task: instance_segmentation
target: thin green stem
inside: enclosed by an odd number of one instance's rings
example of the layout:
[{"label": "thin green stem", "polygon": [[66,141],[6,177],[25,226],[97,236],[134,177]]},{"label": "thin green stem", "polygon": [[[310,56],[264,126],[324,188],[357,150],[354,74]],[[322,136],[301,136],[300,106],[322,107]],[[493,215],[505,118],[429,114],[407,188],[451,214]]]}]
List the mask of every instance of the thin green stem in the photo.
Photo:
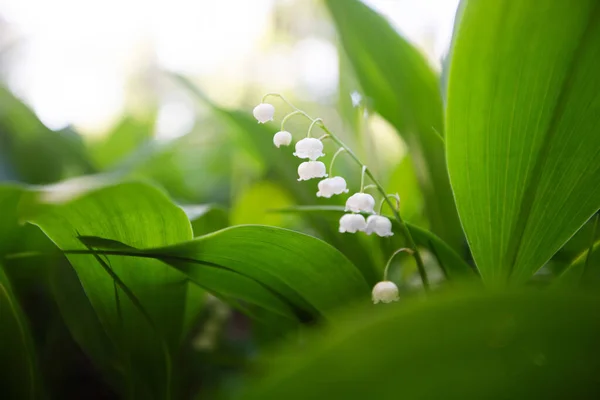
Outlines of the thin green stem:
[{"label": "thin green stem", "polygon": [[[361,177],[360,192],[361,193],[365,192],[364,191],[364,183],[365,173],[367,170],[367,166],[361,163],[362,167]],[[344,147],[343,145],[342,147]]]},{"label": "thin green stem", "polygon": [[390,201],[384,188],[374,176],[371,172],[360,160],[353,151],[349,148],[334,134],[324,125],[320,123],[320,128],[329,135],[333,141],[337,143],[340,147],[344,147],[353,160],[364,168],[366,174],[377,187],[378,191],[384,196],[384,200],[392,210],[394,217],[398,223],[408,243],[409,247],[413,250],[413,254],[417,265],[418,271],[424,287],[425,291],[429,291],[429,282],[423,261],[421,255],[409,229],[396,208],[394,208],[393,203]]},{"label": "thin green stem", "polygon": [[589,276],[590,270],[589,266],[591,258],[594,248],[595,238],[598,226],[598,222],[600,217],[600,212],[595,214],[591,237],[587,252],[582,274],[581,279],[582,283],[585,284],[585,282]]},{"label": "thin green stem", "polygon": [[385,199],[391,197],[393,197],[396,201],[396,209],[400,210],[399,209],[400,203],[400,199],[398,194],[388,194],[381,200],[379,208],[379,215],[383,214],[382,213],[382,208],[385,203]]},{"label": "thin green stem", "polygon": [[343,147],[340,147],[333,156],[330,163],[329,169],[329,173],[330,177],[332,177],[334,176],[332,170],[333,172],[333,169],[334,163],[338,155],[345,150]]},{"label": "thin green stem", "polygon": [[313,120],[312,121],[308,129],[307,136],[309,138],[311,137],[311,133],[314,126],[319,122],[321,122],[322,125],[322,119],[318,118],[317,118]]},{"label": "thin green stem", "polygon": [[293,111],[285,116],[282,120],[281,125],[280,131],[284,131],[284,126],[286,121],[291,117],[295,115],[301,115],[302,113],[301,111],[295,110],[297,111]]},{"label": "thin green stem", "polygon": [[370,185],[366,185],[363,190],[365,191],[371,189],[377,189],[377,186],[373,184],[368,184]]},{"label": "thin green stem", "polygon": [[414,253],[412,249],[406,248],[403,248],[396,250],[390,257],[385,267],[384,272],[383,280],[385,281],[389,280],[387,279],[388,275],[388,271],[392,261],[396,255],[402,252],[406,252],[409,254],[413,255]]}]

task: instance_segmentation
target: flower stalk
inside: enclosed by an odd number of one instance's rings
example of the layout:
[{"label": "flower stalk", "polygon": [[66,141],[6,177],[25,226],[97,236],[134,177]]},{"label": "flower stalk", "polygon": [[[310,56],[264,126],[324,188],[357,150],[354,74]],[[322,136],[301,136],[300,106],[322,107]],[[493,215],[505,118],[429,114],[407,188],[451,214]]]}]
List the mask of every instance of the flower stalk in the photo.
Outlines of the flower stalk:
[{"label": "flower stalk", "polygon": [[370,170],[358,157],[340,138],[327,128],[321,118],[313,118],[303,111],[296,107],[279,93],[268,93],[263,96],[262,101],[264,103],[267,97],[271,96],[279,98],[294,110],[293,115],[302,115],[308,119],[311,123],[309,130],[309,135],[313,126],[317,126],[332,140],[341,148],[343,148],[358,165],[362,168],[361,185],[361,194],[364,189],[364,179],[365,175],[369,178],[383,197],[383,201],[389,206],[406,240],[409,248],[400,250],[405,251],[410,250],[416,262],[418,271],[425,291],[429,291],[429,282],[424,264],[421,255],[412,235],[401,215],[390,199],[388,194],[383,186],[375,177]]}]

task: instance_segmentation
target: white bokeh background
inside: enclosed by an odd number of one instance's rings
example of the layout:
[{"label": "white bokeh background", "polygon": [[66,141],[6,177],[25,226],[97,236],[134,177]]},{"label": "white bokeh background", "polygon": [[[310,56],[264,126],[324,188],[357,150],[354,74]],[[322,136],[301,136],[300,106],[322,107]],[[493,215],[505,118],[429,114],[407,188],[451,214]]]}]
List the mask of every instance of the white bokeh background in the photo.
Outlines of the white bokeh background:
[{"label": "white bokeh background", "polygon": [[[88,1],[73,0],[0,0],[0,16],[2,20],[2,64],[5,82],[15,93],[32,107],[44,123],[55,130],[71,123],[83,134],[102,133],[116,123],[131,100],[132,84],[145,85],[144,76],[151,70],[166,70],[186,74],[202,82],[202,86],[211,96],[228,103],[234,103],[247,90],[246,86],[281,92],[295,90],[307,97],[322,98],[336,94],[338,79],[338,57],[333,35],[323,35],[323,28],[312,31],[310,25],[294,37],[281,37],[274,14],[279,9],[304,7],[308,14],[301,17],[309,20],[313,16],[323,19],[327,17],[318,1],[302,0],[119,0]],[[386,16],[394,26],[422,49],[435,67],[439,68],[439,61],[447,50],[458,0],[367,0],[368,4]],[[193,112],[185,98],[172,94],[160,100],[157,127],[158,137],[175,137],[185,132],[193,122]]]}]

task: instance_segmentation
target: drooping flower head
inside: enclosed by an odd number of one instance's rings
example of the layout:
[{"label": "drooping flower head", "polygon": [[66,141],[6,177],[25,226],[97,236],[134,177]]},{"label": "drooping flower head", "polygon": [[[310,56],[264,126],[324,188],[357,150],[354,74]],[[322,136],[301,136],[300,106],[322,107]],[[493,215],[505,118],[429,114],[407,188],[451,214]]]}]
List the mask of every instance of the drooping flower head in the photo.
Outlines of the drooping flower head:
[{"label": "drooping flower head", "polygon": [[381,302],[386,303],[390,303],[394,301],[399,301],[398,288],[393,282],[389,281],[381,281],[376,284],[373,288],[372,293],[372,299],[374,304]]},{"label": "drooping flower head", "polygon": [[364,212],[374,214],[375,199],[370,195],[365,193],[355,193],[347,199],[345,207],[345,211],[349,211],[357,213],[360,212]]},{"label": "drooping flower head", "polygon": [[294,155],[295,156],[302,159],[309,159],[314,161],[320,157],[324,156],[323,152],[323,144],[320,139],[312,138],[304,138],[296,143]]},{"label": "drooping flower head", "polygon": [[300,164],[298,168],[299,180],[300,181],[316,178],[328,177],[327,176],[325,164],[319,161],[308,161]]},{"label": "drooping flower head", "polygon": [[279,131],[274,135],[273,140],[274,145],[278,148],[281,146],[287,146],[291,143],[292,139],[292,136],[290,132],[286,131]]},{"label": "drooping flower head", "polygon": [[367,218],[367,227],[365,232],[369,235],[372,233],[376,233],[378,236],[383,237],[393,236],[392,228],[392,224],[390,220],[386,217],[379,215],[372,215]]},{"label": "drooping flower head", "polygon": [[253,114],[259,123],[265,123],[273,120],[274,116],[274,112],[275,110],[274,106],[268,103],[259,103],[253,110]]},{"label": "drooping flower head", "polygon": [[342,233],[348,232],[349,233],[355,233],[359,231],[364,231],[366,228],[366,222],[364,217],[360,214],[345,214],[340,218],[339,225],[339,232]]},{"label": "drooping flower head", "polygon": [[319,197],[329,198],[334,195],[337,195],[348,192],[346,181],[343,177],[336,176],[336,177],[329,178],[322,180],[318,183],[318,188],[319,190],[316,195]]}]

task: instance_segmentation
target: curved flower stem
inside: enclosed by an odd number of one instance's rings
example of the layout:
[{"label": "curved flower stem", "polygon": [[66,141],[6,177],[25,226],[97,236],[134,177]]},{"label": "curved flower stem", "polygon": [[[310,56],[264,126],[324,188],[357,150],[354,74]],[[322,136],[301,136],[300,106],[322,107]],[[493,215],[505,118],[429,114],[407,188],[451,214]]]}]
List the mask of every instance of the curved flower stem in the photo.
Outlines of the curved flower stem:
[{"label": "curved flower stem", "polygon": [[345,151],[345,148],[342,147],[341,146],[333,156],[330,163],[329,169],[329,173],[330,177],[332,177],[334,176],[332,172],[333,166],[335,161],[337,157],[341,152]]},{"label": "curved flower stem", "polygon": [[373,184],[368,184],[370,185],[366,185],[363,190],[365,191],[369,189],[377,189],[377,186]]},{"label": "curved flower stem", "polygon": [[429,282],[423,261],[421,255],[409,229],[397,210],[392,203],[383,187],[370,171],[360,160],[353,151],[349,148],[321,122],[320,128],[329,135],[334,142],[345,149],[355,162],[363,167],[363,170],[366,174],[377,187],[378,191],[384,196],[384,200],[392,210],[393,214],[401,229],[403,234],[405,237],[416,261],[419,274],[421,278],[425,291],[429,291]]},{"label": "curved flower stem", "polygon": [[395,256],[401,252],[406,252],[409,254],[413,255],[414,253],[412,249],[406,248],[401,248],[397,250],[389,257],[389,258],[384,270],[384,275],[382,280],[387,281],[388,271],[392,261]]},{"label": "curved flower stem", "polygon": [[390,201],[387,193],[384,188],[367,167],[350,148],[341,141],[341,139],[328,129],[320,118],[314,119],[305,112],[299,109],[281,95],[277,93],[266,93],[262,99],[262,103],[269,96],[277,97],[281,99],[295,111],[297,111],[311,121],[311,125],[318,123],[319,126],[332,140],[346,151],[356,163],[362,167],[361,192],[363,191],[364,177],[365,173],[369,177],[386,202],[392,210],[393,214],[401,229],[408,243],[417,264],[418,271],[422,281],[425,292],[429,291],[429,282],[423,261],[417,246],[406,224],[400,215],[398,210],[393,207],[393,203]]},{"label": "curved flower stem", "polygon": [[293,116],[296,115],[302,114],[302,112],[297,110],[295,111],[293,111],[287,115],[282,119],[280,131],[284,131],[284,126],[286,121]]},{"label": "curved flower stem", "polygon": [[323,123],[322,120],[323,119],[317,118],[313,120],[312,121],[308,129],[307,137],[310,138],[311,136],[311,132],[314,126],[319,122]]},{"label": "curved flower stem", "polygon": [[385,202],[386,198],[392,197],[393,198],[396,200],[396,209],[399,210],[400,203],[400,199],[398,194],[387,194],[386,197],[383,198],[380,203],[379,210],[379,215],[383,214],[382,213],[382,208]]},{"label": "curved flower stem", "polygon": [[[366,165],[362,165],[361,182],[360,189],[360,193],[363,193],[364,191],[364,184],[365,172],[367,171],[367,167]],[[343,145],[342,147],[344,147]]]}]

